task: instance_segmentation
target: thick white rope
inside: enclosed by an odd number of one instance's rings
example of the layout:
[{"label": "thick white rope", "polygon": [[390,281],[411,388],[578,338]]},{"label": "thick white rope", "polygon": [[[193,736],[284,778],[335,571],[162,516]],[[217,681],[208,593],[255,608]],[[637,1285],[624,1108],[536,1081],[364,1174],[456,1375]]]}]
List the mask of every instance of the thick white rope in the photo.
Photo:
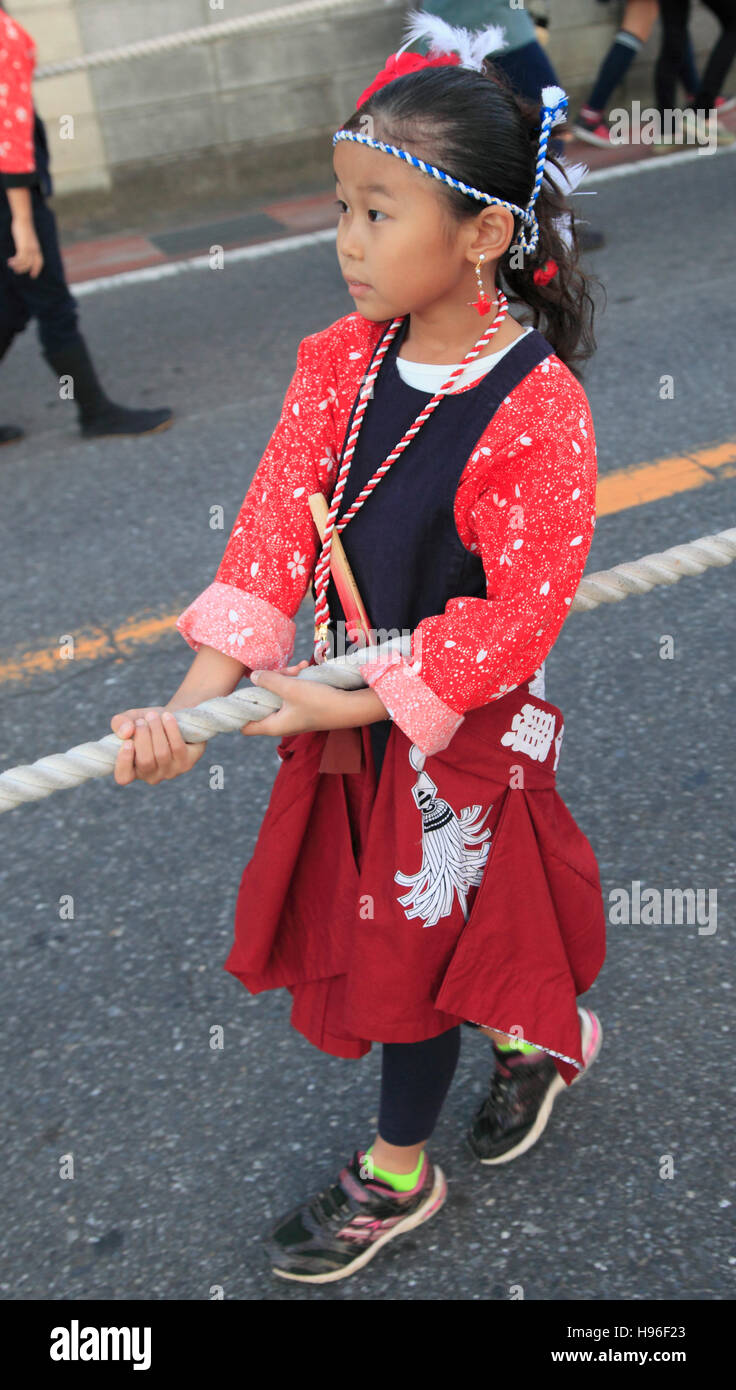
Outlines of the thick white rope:
[{"label": "thick white rope", "polygon": [[[724,566],[736,559],[736,528],[721,532],[593,574],[581,580],[569,612],[587,612],[605,603],[619,602],[633,593],[646,593],[658,585],[671,585],[685,575],[699,575],[709,567]],[[111,774],[123,740],[112,732],[99,740],[74,746],[65,753],[43,757],[32,764],[13,767],[0,774],[0,813],[29,801],[40,800],[56,790],[74,787],[85,781]],[[224,697],[215,697],[191,709],[174,711],[179,728],[186,743],[204,742],[217,733],[238,731],[247,721],[258,721],[281,707],[282,701],[276,694],[253,685]],[[366,684],[359,670],[365,662],[379,660],[397,648],[405,657],[411,656],[411,635],[405,636],[303,669],[296,678],[317,681],[345,690],[362,688]]]},{"label": "thick white rope", "polygon": [[[0,774],[0,813],[24,802],[41,799],[56,790],[74,787],[89,779],[105,777],[111,773],[124,740],[112,732],[99,740],[74,746],[65,753],[43,757],[32,764],[13,767]],[[225,696],[215,697],[193,708],[173,711],[185,743],[205,742],[215,734],[238,731],[246,722],[263,719],[281,707],[282,701],[273,692],[251,685]],[[393,638],[381,645],[363,649],[300,671],[297,678],[325,683],[333,687],[348,690],[363,688],[366,684],[360,673],[360,665],[367,660],[378,660],[397,648],[406,656],[411,655],[411,637]]]},{"label": "thick white rope", "polygon": [[[109,65],[195,44],[211,42],[234,35],[270,27],[280,27],[287,24],[356,6],[360,0],[301,0],[297,3],[280,6],[254,14],[182,31],[94,53],[79,55],[69,59],[41,66],[35,70],[34,80],[46,78],[83,69]],[[384,0],[384,7],[395,4],[398,0]]]},{"label": "thick white rope", "polygon": [[656,586],[675,584],[681,577],[699,575],[708,568],[725,566],[736,558],[736,527],[721,532],[704,536],[696,540],[646,555],[638,560],[617,565],[611,570],[596,572],[582,580],[576,592],[570,612],[588,612],[602,603],[619,602],[631,594],[646,593]]}]

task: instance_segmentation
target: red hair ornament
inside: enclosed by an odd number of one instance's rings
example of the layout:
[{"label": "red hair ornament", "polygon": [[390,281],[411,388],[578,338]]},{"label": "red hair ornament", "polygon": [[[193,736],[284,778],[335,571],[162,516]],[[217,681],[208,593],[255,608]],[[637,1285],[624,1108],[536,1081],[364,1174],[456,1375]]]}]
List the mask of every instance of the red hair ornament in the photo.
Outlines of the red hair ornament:
[{"label": "red hair ornament", "polygon": [[551,258],[546,261],[544,265],[536,269],[533,274],[533,280],[535,284],[544,286],[550,282],[558,272],[559,267],[555,261]]},{"label": "red hair ornament", "polygon": [[360,108],[373,93],[397,78],[426,67],[444,65],[460,65],[460,56],[456,52],[430,56],[406,52],[390,54],[385,67],[362,93],[358,99],[356,109]]},{"label": "red hair ornament", "polygon": [[[440,17],[417,10],[410,10],[406,16],[405,40],[398,52],[390,55],[384,68],[359,97],[356,110],[377,90],[399,77],[428,67],[450,65],[482,72],[485,57],[506,45],[504,28],[498,25],[486,26],[472,32],[462,26],[453,26]],[[414,41],[429,39],[429,54],[405,52]]]}]

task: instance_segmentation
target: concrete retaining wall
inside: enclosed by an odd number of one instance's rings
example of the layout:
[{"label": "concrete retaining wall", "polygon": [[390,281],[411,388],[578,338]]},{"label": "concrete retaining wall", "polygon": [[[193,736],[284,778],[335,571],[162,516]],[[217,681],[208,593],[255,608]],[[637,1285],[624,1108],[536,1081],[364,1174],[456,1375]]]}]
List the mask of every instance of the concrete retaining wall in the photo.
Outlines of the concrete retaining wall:
[{"label": "concrete retaining wall", "polygon": [[[367,1],[323,17],[278,23],[256,32],[35,83],[35,100],[48,129],[57,208],[95,206],[131,217],[137,204],[167,205],[211,199],[221,205],[247,194],[296,192],[329,179],[332,132],[354,108],[356,97],[400,43],[407,3]],[[8,0],[8,9],[36,38],[39,64],[275,8],[275,0]],[[549,53],[575,113],[619,25],[623,7],[621,0],[551,0]],[[652,74],[659,44],[659,22],[614,100],[615,105],[652,101]],[[690,31],[701,65],[719,29],[713,15],[696,2]],[[74,115],[74,138],[61,138],[62,116]]]}]

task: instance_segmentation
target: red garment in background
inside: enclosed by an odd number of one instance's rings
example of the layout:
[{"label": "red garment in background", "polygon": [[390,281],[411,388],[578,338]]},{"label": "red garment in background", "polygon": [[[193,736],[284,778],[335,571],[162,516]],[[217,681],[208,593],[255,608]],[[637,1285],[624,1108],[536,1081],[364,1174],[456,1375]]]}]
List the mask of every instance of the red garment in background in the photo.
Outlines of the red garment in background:
[{"label": "red garment in background", "polygon": [[35,171],[34,136],[34,114],[32,94],[32,81],[35,64],[36,47],[33,38],[16,22],[0,10],[0,174],[29,174]]}]

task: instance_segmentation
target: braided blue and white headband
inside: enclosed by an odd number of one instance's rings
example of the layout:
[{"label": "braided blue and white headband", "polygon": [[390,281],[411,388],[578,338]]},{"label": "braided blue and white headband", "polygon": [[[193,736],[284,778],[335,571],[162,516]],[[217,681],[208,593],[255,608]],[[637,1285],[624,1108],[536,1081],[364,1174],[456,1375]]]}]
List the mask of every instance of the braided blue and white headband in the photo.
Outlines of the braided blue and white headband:
[{"label": "braided blue and white headband", "polygon": [[[566,93],[557,85],[542,89],[542,111],[540,135],[533,190],[525,208],[476,189],[406,151],[355,131],[339,130],[333,134],[333,147],[339,140],[350,140],[394,155],[435,178],[484,203],[503,207],[520,217],[524,225],[511,245],[518,246],[526,252],[533,252],[538,244],[539,226],[534,208],[543,180],[549,135],[554,126],[564,121],[568,100]],[[416,39],[427,34],[433,36],[429,56],[439,56],[444,52],[457,51],[461,56],[460,67],[480,70],[484,56],[504,45],[503,30],[497,26],[478,31],[473,35],[464,29],[451,27],[437,17],[419,12],[411,12],[408,31],[409,36],[399,53]]]}]

